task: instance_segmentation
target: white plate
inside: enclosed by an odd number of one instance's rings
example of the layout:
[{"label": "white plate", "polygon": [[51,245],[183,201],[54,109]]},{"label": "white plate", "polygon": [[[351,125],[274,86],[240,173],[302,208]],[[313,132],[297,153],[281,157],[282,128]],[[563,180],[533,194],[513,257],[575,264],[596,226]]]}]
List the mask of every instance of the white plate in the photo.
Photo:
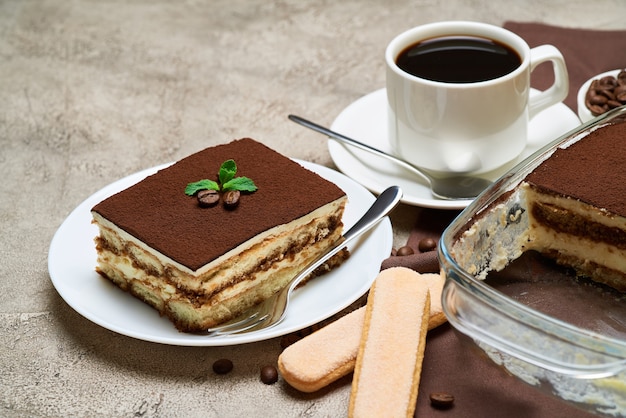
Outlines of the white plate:
[{"label": "white plate", "polygon": [[[56,232],[50,245],[48,263],[51,280],[60,295],[70,306],[87,319],[112,331],[138,339],[166,344],[186,346],[222,346],[260,341],[293,332],[323,320],[342,310],[367,292],[379,271],[381,262],[390,254],[393,239],[391,224],[387,217],[370,231],[351,245],[351,257],[338,268],[311,281],[294,293],[287,316],[283,322],[270,329],[233,336],[212,337],[178,332],[168,319],[159,316],[157,311],[127,293],[122,291],[95,272],[96,260],[94,238],[98,233],[97,227],[91,224],[91,208],[105,198],[134,184],[168,164],[136,173],[111,184],[94,194],[82,203],[69,215]],[[344,214],[344,223],[346,227],[352,226],[371,204],[375,198],[369,191],[337,171],[305,161],[297,161],[302,165],[341,187],[347,195],[349,200]]]},{"label": "white plate", "polygon": [[[407,204],[424,207],[444,209],[464,209],[472,200],[441,200],[432,196],[428,185],[424,180],[389,161],[362,150],[353,149],[330,139],[328,146],[331,157],[338,168],[343,172],[373,192],[378,194],[391,185],[399,185],[404,193],[402,201]],[[391,153],[387,129],[387,105],[386,90],[383,88],[358,99],[343,110],[331,125],[333,130],[380,149]],[[529,127],[529,137],[527,147],[517,159],[494,171],[480,175],[494,181],[516,164],[546,144],[572,129],[580,125],[580,121],[574,112],[561,102],[537,114],[531,121]],[[533,89],[530,94],[537,94]]]}]

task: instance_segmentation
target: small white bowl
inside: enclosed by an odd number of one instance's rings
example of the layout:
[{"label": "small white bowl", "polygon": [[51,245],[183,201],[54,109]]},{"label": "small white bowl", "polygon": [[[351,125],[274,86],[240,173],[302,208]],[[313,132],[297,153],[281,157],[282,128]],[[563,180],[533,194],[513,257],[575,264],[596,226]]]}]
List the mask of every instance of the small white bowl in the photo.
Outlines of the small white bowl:
[{"label": "small white bowl", "polygon": [[585,104],[585,97],[588,90],[593,80],[599,79],[606,76],[611,76],[616,77],[622,69],[618,69],[605,72],[594,76],[587,80],[581,87],[578,92],[577,97],[577,105],[578,115],[582,122],[584,123],[594,118],[596,118],[587,107]]}]

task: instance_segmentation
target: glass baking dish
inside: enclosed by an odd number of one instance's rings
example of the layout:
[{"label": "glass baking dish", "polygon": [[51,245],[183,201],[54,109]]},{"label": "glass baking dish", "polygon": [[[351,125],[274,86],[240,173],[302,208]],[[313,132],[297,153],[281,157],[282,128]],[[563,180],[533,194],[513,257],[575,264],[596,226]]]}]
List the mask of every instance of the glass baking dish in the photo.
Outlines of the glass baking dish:
[{"label": "glass baking dish", "polygon": [[454,256],[457,239],[475,219],[487,216],[491,205],[503,203],[502,197],[511,191],[562,143],[581,136],[605,123],[626,123],[626,107],[621,107],[584,124],[554,141],[528,158],[503,176],[463,211],[449,226],[442,235],[439,246],[439,258],[446,280],[442,300],[445,315],[460,337],[508,373],[541,390],[587,411],[606,416],[626,416],[626,295],[605,286],[575,276],[563,268],[533,252],[526,253],[499,272],[491,271],[479,279],[472,267],[478,264],[489,265],[490,260],[482,259],[497,247],[498,234],[490,230],[476,246],[472,264]]}]

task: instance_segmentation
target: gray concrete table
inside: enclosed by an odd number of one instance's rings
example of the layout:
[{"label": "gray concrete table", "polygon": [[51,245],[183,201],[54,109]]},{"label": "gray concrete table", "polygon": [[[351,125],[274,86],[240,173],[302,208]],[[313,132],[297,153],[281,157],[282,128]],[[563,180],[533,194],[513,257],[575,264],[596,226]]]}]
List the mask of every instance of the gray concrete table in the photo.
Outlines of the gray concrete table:
[{"label": "gray concrete table", "polygon": [[[341,416],[346,414],[350,388],[349,378],[317,394],[305,395],[290,389],[282,380],[268,387],[259,381],[259,367],[274,363],[280,351],[278,339],[232,347],[180,347],[145,342],[113,333],[85,319],[66,304],[52,286],[47,269],[47,250],[57,227],[80,202],[104,186],[124,176],[152,166],[177,159],[205,147],[250,135],[289,156],[332,167],[325,139],[286,120],[291,112],[328,125],[353,100],[384,86],[383,50],[394,35],[417,24],[446,19],[472,19],[501,25],[506,20],[541,22],[570,27],[625,29],[626,3],[620,0],[432,1],[255,1],[235,0],[197,1],[115,1],[9,0],[0,2],[0,276],[0,415],[11,417],[50,416]],[[402,205],[392,216],[396,246],[404,242],[412,224],[411,207]],[[227,376],[215,376],[210,368],[215,358],[232,358],[236,368]]]}]

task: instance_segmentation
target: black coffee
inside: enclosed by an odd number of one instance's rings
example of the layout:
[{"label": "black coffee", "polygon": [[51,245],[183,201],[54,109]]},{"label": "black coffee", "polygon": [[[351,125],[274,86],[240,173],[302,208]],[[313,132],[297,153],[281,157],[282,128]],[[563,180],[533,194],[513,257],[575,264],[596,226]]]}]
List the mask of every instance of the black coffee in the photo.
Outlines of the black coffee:
[{"label": "black coffee", "polygon": [[521,63],[521,59],[517,52],[508,46],[489,39],[477,37],[442,37],[419,42],[403,50],[396,60],[399,67],[406,72],[421,78],[436,81],[452,83],[471,83],[495,79],[507,74],[518,68]]}]

